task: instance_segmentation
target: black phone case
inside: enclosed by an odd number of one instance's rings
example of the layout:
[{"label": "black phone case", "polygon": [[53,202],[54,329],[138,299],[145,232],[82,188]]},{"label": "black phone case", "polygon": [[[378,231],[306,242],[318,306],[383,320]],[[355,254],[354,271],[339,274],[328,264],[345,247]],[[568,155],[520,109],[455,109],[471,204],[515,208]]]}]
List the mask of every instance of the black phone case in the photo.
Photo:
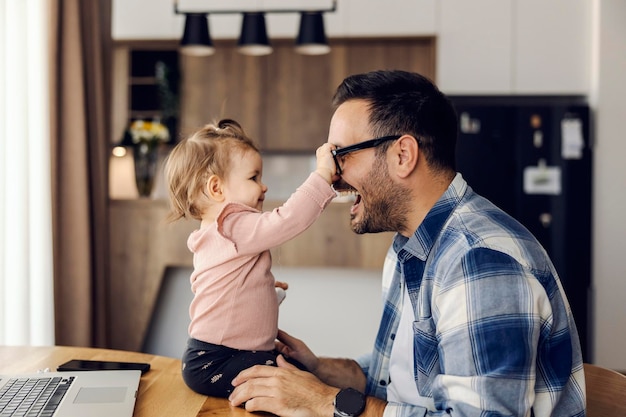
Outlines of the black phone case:
[{"label": "black phone case", "polygon": [[66,371],[82,371],[105,370],[140,370],[143,375],[146,372],[151,368],[149,363],[107,361],[83,360],[74,359],[58,366],[57,371],[65,372]]}]

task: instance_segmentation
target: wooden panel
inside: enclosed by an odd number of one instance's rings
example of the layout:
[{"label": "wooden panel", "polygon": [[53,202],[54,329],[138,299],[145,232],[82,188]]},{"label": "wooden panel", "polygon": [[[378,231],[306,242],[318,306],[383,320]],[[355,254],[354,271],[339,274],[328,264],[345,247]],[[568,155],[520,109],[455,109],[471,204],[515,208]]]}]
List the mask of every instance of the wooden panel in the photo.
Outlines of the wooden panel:
[{"label": "wooden panel", "polygon": [[[274,265],[301,267],[345,267],[382,269],[386,251],[390,244],[393,234],[389,233],[357,235],[351,231],[349,209],[351,203],[331,203],[316,222],[306,231],[294,239],[285,243],[272,251]],[[276,202],[269,202],[264,206],[264,210],[271,210],[280,204]]]},{"label": "wooden panel", "polygon": [[335,87],[330,84],[331,65],[327,56],[306,56],[294,53],[292,45],[275,48],[274,59],[269,60],[266,102],[261,114],[266,122],[266,128],[263,132],[261,140],[264,149],[284,151],[313,150],[327,140],[328,122],[332,114],[331,99]]},{"label": "wooden panel", "polygon": [[347,58],[346,75],[376,70],[395,69],[418,72],[430,78],[434,77],[434,62],[433,49],[434,39],[428,38],[420,39],[354,39],[345,41],[346,46],[343,50]]},{"label": "wooden panel", "polygon": [[255,57],[250,57],[239,54],[234,48],[219,48],[215,55],[208,57],[197,57],[181,56],[182,81],[181,90],[181,133],[187,135],[207,123],[213,122],[223,118],[230,118],[239,121],[247,132],[254,138],[258,138],[263,129],[261,124],[263,120],[259,114],[262,103],[262,96],[264,81],[265,67],[264,56],[257,61]]},{"label": "wooden panel", "polygon": [[128,95],[129,75],[129,52],[127,47],[117,47],[114,52],[112,75],[111,107],[111,136],[110,140],[111,144],[117,143],[121,140],[128,125],[128,111],[129,99]]},{"label": "wooden panel", "polygon": [[112,200],[110,206],[110,286],[110,303],[109,314],[111,329],[111,347],[132,350],[140,350],[146,329],[149,322],[165,268],[171,265],[191,266],[192,256],[185,243],[190,232],[198,227],[199,223],[194,221],[181,221],[171,224],[165,223],[164,219],[167,213],[167,202],[144,199],[138,200]]},{"label": "wooden panel", "polygon": [[181,123],[183,133],[189,133],[208,122],[225,117],[237,119],[249,134],[258,141],[264,151],[289,152],[312,152],[322,143],[326,141],[329,121],[332,115],[331,100],[337,86],[347,75],[379,69],[400,69],[419,72],[431,78],[435,76],[434,38],[421,38],[332,40],[330,54],[318,56],[306,56],[294,53],[292,41],[273,41],[274,52],[270,55],[261,57],[247,57],[238,53],[234,42],[221,42],[214,56],[196,57],[182,56],[181,61],[182,68]]}]

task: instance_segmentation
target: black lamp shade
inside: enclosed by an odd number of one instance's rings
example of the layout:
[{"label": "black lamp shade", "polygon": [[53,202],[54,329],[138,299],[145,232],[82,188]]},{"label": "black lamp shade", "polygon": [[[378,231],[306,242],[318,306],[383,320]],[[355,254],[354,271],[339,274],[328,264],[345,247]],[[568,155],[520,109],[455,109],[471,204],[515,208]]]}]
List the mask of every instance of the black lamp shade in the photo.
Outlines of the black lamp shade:
[{"label": "black lamp shade", "polygon": [[309,55],[319,55],[328,53],[330,50],[325,33],[324,27],[323,14],[322,12],[315,12],[303,11],[301,14],[301,20],[295,48],[298,53]]},{"label": "black lamp shade", "polygon": [[209,34],[208,15],[200,13],[188,13],[186,17],[183,37],[181,41],[181,52],[189,55],[202,56],[212,55],[215,51]]},{"label": "black lamp shade", "polygon": [[243,19],[240,37],[238,43],[238,49],[242,54],[258,56],[270,54],[272,51],[267,35],[265,21],[265,16],[263,12],[247,12],[243,14]]}]

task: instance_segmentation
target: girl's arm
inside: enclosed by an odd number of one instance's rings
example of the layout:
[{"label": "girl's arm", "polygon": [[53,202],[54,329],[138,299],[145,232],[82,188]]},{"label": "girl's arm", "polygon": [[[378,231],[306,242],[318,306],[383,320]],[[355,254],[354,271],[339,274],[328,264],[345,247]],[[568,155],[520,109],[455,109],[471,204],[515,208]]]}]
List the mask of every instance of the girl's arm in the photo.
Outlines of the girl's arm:
[{"label": "girl's arm", "polygon": [[217,220],[220,233],[234,242],[239,253],[254,253],[273,248],[295,237],[304,231],[317,219],[324,209],[336,195],[331,186],[332,181],[336,179],[334,161],[331,153],[332,145],[324,144],[318,148],[316,153],[317,159],[317,168],[283,205],[269,212],[260,213],[252,210],[244,210],[236,204],[228,205],[222,212]]}]

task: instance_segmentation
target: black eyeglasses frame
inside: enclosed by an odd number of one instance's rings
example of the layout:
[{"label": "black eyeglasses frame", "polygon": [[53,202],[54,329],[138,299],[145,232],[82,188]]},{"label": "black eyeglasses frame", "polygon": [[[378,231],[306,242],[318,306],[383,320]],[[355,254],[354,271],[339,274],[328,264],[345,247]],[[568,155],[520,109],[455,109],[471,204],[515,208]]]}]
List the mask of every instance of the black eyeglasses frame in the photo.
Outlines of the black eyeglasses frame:
[{"label": "black eyeglasses frame", "polygon": [[357,151],[376,147],[385,142],[399,139],[403,135],[390,135],[363,141],[349,146],[341,148],[335,149],[331,151],[336,167],[336,171],[337,175],[342,175],[342,170],[337,157],[342,156]]}]

